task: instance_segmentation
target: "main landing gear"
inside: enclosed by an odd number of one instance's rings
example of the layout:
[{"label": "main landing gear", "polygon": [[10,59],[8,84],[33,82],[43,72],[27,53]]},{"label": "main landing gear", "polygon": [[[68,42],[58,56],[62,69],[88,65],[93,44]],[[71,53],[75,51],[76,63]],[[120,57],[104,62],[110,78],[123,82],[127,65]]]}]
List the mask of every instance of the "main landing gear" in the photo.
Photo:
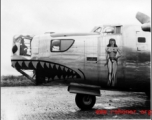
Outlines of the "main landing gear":
[{"label": "main landing gear", "polygon": [[84,110],[91,109],[94,105],[96,101],[96,96],[92,95],[82,94],[77,94],[75,98],[76,105],[82,110]]},{"label": "main landing gear", "polygon": [[96,96],[100,96],[100,86],[86,84],[78,83],[70,83],[70,85],[68,87],[68,91],[71,93],[76,93],[75,101],[77,106],[82,110],[87,110],[92,109],[93,105],[94,106],[96,102]]}]

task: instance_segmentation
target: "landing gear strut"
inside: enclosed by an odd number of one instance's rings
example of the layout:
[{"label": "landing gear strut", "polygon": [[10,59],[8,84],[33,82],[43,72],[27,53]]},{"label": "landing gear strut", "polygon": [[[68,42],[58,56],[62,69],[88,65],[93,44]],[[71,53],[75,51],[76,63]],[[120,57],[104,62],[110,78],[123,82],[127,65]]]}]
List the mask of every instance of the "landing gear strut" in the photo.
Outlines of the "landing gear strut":
[{"label": "landing gear strut", "polygon": [[91,109],[94,105],[96,101],[96,97],[93,95],[81,94],[77,94],[75,100],[77,106],[82,110],[86,110]]},{"label": "landing gear strut", "polygon": [[36,85],[39,85],[45,82],[45,77],[40,71],[36,71]]}]

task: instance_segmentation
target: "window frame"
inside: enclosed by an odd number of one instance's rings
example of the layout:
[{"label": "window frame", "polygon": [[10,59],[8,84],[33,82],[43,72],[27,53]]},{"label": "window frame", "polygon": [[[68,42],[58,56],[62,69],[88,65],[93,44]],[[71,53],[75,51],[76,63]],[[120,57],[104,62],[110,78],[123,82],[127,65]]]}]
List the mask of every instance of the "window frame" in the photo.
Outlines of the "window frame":
[{"label": "window frame", "polygon": [[[146,39],[147,38],[143,37],[138,37],[137,42],[138,44],[142,44],[146,43]],[[144,42],[139,42],[139,39],[142,38],[145,40]]]},{"label": "window frame", "polygon": [[[108,35],[122,35],[122,26],[107,26],[103,28],[103,34]],[[105,30],[109,27],[114,29],[114,32],[109,34],[110,33],[105,32]],[[120,27],[120,33],[116,33],[117,29],[117,27]]]},{"label": "window frame", "polygon": [[[51,39],[50,44],[50,51],[53,52],[63,52],[67,51],[71,48],[75,41],[74,39]],[[72,40],[73,41],[72,44],[68,47],[69,48],[63,51],[61,51],[61,41],[63,40]],[[53,40],[60,40],[60,46],[59,51],[52,51],[52,46],[53,48],[52,43]]]},{"label": "window frame", "polygon": [[[22,56],[32,56],[32,45],[31,44],[32,40],[27,38],[23,38],[22,36],[22,38],[24,41],[24,43],[28,50],[29,49],[30,50],[30,54],[25,53],[27,54],[26,55],[22,54],[21,53],[21,40],[20,43],[20,49],[19,47],[20,50],[19,55]],[[25,43],[25,40],[28,40],[29,42],[30,43]],[[29,44],[29,47],[26,45]]]},{"label": "window frame", "polygon": [[[117,35],[122,34],[122,26],[116,26],[115,25],[115,30],[114,34]],[[120,32],[119,30],[120,33],[115,33],[117,32],[117,28],[119,27],[120,28]]]},{"label": "window frame", "polygon": [[[101,33],[103,29],[101,28],[103,27],[99,27],[95,29],[94,32],[97,33]],[[100,32],[97,31],[100,30]]]}]

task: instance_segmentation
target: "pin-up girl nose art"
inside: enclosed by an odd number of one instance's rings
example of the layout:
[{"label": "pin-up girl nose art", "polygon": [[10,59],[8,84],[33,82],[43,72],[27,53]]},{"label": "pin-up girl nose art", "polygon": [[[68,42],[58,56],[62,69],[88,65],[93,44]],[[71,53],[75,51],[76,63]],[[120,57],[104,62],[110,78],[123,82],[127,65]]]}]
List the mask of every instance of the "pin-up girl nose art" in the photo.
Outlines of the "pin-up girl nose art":
[{"label": "pin-up girl nose art", "polygon": [[[108,46],[107,44],[106,53],[106,62],[105,66],[106,64],[108,68],[108,80],[107,85],[110,86],[116,86],[117,82],[117,75],[116,77],[117,69],[117,65],[118,59],[121,55],[119,48],[117,47],[115,39],[110,39],[109,42]],[[116,57],[117,53],[119,53],[119,54],[118,58],[117,55]]]}]

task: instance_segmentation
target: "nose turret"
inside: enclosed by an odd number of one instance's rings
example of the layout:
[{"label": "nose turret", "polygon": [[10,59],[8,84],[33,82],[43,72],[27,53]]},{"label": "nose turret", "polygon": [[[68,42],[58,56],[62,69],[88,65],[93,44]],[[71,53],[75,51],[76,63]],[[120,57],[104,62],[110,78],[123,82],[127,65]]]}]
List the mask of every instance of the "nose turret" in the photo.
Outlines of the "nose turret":
[{"label": "nose turret", "polygon": [[16,37],[15,35],[13,39],[12,53],[13,55],[24,56],[31,56],[31,42],[33,37],[32,37],[28,35],[24,36],[25,35],[20,35]]}]

